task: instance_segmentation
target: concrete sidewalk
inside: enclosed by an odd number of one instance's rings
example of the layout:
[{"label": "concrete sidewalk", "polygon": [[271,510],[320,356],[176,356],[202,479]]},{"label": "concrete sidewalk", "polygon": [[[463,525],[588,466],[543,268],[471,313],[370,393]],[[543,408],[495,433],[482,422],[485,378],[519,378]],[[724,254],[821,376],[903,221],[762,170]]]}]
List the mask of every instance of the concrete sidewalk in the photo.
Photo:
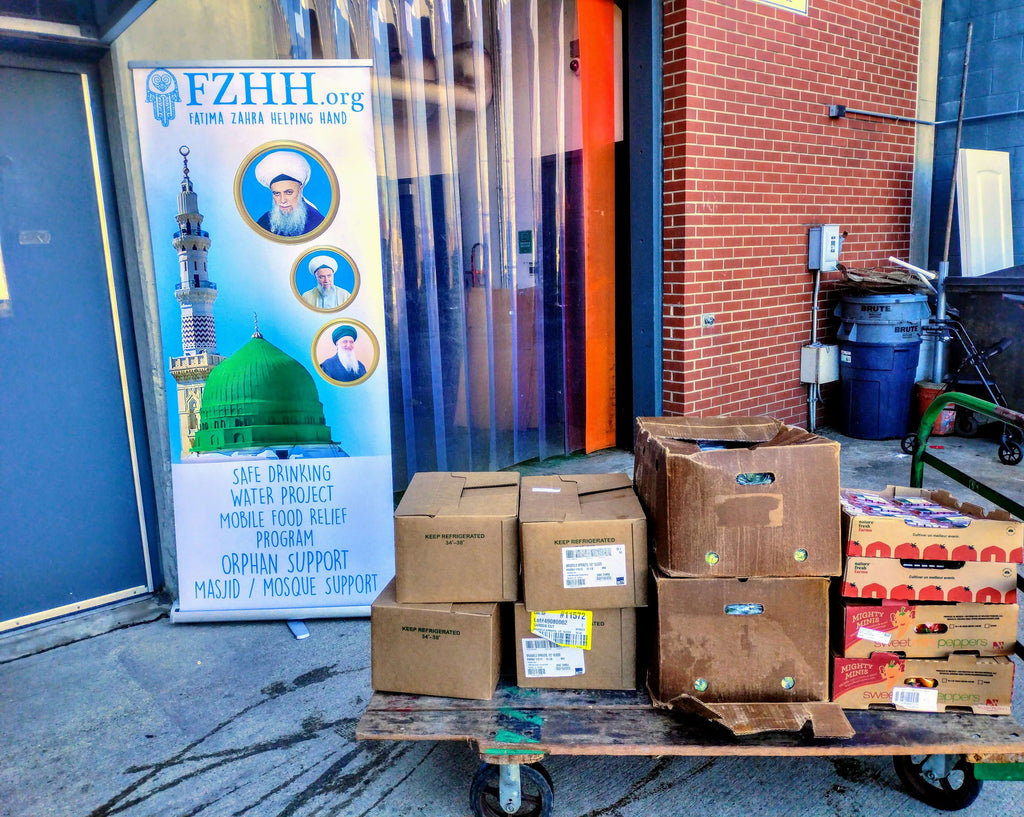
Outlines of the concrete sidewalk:
[{"label": "concrete sidewalk", "polygon": [[[469,785],[479,761],[472,747],[459,743],[355,743],[354,730],[371,694],[368,619],[308,620],[310,638],[295,641],[284,622],[170,625],[165,608],[150,600],[0,638],[0,814],[16,817],[130,815],[226,817],[230,815],[469,816]],[[888,758],[557,758],[544,763],[555,781],[555,815],[586,817],[650,817],[654,815],[940,815],[904,793]],[[909,482],[910,458],[900,453],[898,441],[861,442],[823,431],[840,442],[843,487],[877,488]],[[1001,466],[990,439],[932,438],[936,455],[1019,502],[1024,502],[1024,467]],[[523,465],[522,472],[632,471],[631,454],[613,451]],[[1019,784],[991,782],[964,815],[1016,814],[1024,793]],[[971,492],[926,468],[925,487],[946,487],[965,499]],[[1014,706],[1019,721],[1024,713],[1019,671]]]}]

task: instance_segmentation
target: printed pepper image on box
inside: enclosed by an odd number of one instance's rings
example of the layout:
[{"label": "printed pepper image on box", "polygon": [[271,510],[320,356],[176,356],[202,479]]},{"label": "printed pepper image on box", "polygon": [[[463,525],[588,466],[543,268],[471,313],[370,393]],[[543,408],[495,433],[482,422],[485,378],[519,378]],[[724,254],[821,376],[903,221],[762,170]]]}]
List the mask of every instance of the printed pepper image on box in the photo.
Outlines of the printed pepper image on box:
[{"label": "printed pepper image on box", "polygon": [[832,641],[845,657],[866,657],[874,652],[897,652],[910,657],[942,657],[956,652],[971,651],[983,655],[1007,655],[1013,653],[1017,638],[1018,604],[940,603],[907,602],[894,600],[860,601],[844,599],[836,617],[836,638]]},{"label": "printed pepper image on box", "polygon": [[922,659],[904,658],[894,653],[879,652],[864,658],[833,657],[833,701],[848,709],[894,708],[908,711],[939,712],[950,710],[970,711],[976,714],[1010,715],[1014,665],[1006,656],[980,657],[972,655],[955,655],[944,658]]}]

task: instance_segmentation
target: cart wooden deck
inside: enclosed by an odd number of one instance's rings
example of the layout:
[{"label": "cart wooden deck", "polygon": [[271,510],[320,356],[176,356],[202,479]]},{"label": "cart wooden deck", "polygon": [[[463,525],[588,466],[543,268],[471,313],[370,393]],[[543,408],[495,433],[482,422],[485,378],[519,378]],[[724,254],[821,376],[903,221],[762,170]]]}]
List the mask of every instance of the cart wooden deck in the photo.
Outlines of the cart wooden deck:
[{"label": "cart wooden deck", "polygon": [[476,747],[482,759],[492,763],[531,763],[549,755],[686,756],[745,756],[964,755],[973,762],[1024,762],[1024,728],[1012,716],[992,716],[961,713],[925,713],[879,710],[845,712],[856,734],[850,739],[816,738],[806,729],[798,732],[767,732],[738,737],[723,727],[698,716],[653,708],[647,693],[526,689],[502,684],[491,701],[481,701],[375,692],[356,729],[356,739],[418,741],[464,741]]}]

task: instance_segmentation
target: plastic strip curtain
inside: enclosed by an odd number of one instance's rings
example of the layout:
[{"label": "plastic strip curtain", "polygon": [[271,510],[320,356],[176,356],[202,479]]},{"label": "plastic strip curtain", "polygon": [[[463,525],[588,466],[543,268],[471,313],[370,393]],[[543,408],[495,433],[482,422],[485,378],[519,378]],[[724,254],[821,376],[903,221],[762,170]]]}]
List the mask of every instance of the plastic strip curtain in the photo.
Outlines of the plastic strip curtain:
[{"label": "plastic strip curtain", "polygon": [[[532,61],[531,120],[535,123],[532,141],[533,174],[532,179],[534,217],[537,224],[536,268],[538,272],[538,317],[537,326],[539,401],[539,455],[543,458],[575,449],[568,432],[567,323],[565,319],[566,293],[566,187],[567,93],[566,70],[571,70],[567,49],[568,42],[566,12],[562,0],[534,4],[533,16],[536,21],[534,41],[539,51]],[[538,44],[542,41],[550,43],[550,47],[541,51]]]},{"label": "plastic strip curtain", "polygon": [[308,9],[300,0],[278,0],[278,4],[287,24],[290,36],[290,56],[294,59],[307,59],[312,57],[309,14]]},{"label": "plastic strip curtain", "polygon": [[[304,31],[319,31],[320,44],[306,43],[292,30],[297,50],[341,58],[371,58],[374,64],[377,155],[380,192],[396,491],[418,470],[493,470],[527,459],[562,454],[583,444],[570,436],[566,365],[566,243],[572,236],[566,225],[577,151],[566,151],[567,139],[579,132],[579,110],[571,101],[568,44],[575,34],[575,6],[558,0],[310,0],[315,26],[306,21]],[[292,0],[280,0],[287,17]],[[577,123],[566,126],[567,110]]]}]

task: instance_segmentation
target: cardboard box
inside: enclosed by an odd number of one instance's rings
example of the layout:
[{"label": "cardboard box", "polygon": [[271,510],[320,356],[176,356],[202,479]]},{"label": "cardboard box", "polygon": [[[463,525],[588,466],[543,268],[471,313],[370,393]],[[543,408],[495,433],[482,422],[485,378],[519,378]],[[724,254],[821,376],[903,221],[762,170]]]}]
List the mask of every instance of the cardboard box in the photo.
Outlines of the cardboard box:
[{"label": "cardboard box", "polygon": [[1024,560],[1024,524],[1002,509],[988,511],[975,504],[959,501],[946,491],[889,486],[883,492],[857,489],[843,489],[841,493],[844,550],[849,556],[1020,563]]},{"label": "cardboard box", "polygon": [[863,558],[847,557],[843,576],[841,592],[843,597],[928,601],[999,603],[1016,604],[1017,565],[1008,563],[957,561],[931,561],[884,558]]},{"label": "cardboard box", "polygon": [[672,417],[664,418],[637,418],[634,485],[652,524],[657,566],[669,576],[731,577],[754,576],[830,576],[841,574],[839,502],[839,443],[765,417]]},{"label": "cardboard box", "polygon": [[499,678],[501,647],[500,605],[496,603],[400,604],[395,599],[395,583],[393,579],[371,605],[371,673],[373,690],[485,700],[492,697]]},{"label": "cardboard box", "polygon": [[1010,715],[1014,667],[1006,656],[982,657],[955,655],[944,658],[903,658],[891,653],[876,653],[866,658],[834,657],[833,701],[848,709],[881,708],[928,712],[941,712],[949,710],[968,710],[976,714]]},{"label": "cardboard box", "polygon": [[[515,633],[517,649],[517,685],[524,688],[592,689],[631,690],[636,688],[636,608],[626,608],[586,611],[564,611],[562,616],[556,613],[530,613],[522,603],[515,605]],[[536,630],[531,630],[531,621],[537,622]]]},{"label": "cardboard box", "polygon": [[520,537],[523,579],[523,599],[528,610],[537,611],[568,609],[605,609],[645,606],[647,601],[647,521],[628,476],[622,473],[609,474],[558,475],[523,477],[520,506]]},{"label": "cardboard box", "polygon": [[1018,608],[1017,604],[937,603],[911,603],[893,600],[871,601],[856,601],[843,599],[834,621],[837,625],[833,645],[845,657],[866,657],[875,652],[896,652],[908,657],[942,657],[958,652],[974,652],[980,655],[1007,655],[1013,653],[1017,638]]},{"label": "cardboard box", "polygon": [[515,472],[490,473],[486,472],[421,472],[414,475],[395,512],[396,593],[399,603],[499,601],[515,601],[518,597],[518,540],[519,474]]},{"label": "cardboard box", "polygon": [[664,702],[685,694],[705,702],[727,702],[734,703],[827,701],[829,692],[828,597],[829,579],[812,577],[731,579],[670,578],[654,572],[655,642],[652,646],[649,685],[652,698]]}]

